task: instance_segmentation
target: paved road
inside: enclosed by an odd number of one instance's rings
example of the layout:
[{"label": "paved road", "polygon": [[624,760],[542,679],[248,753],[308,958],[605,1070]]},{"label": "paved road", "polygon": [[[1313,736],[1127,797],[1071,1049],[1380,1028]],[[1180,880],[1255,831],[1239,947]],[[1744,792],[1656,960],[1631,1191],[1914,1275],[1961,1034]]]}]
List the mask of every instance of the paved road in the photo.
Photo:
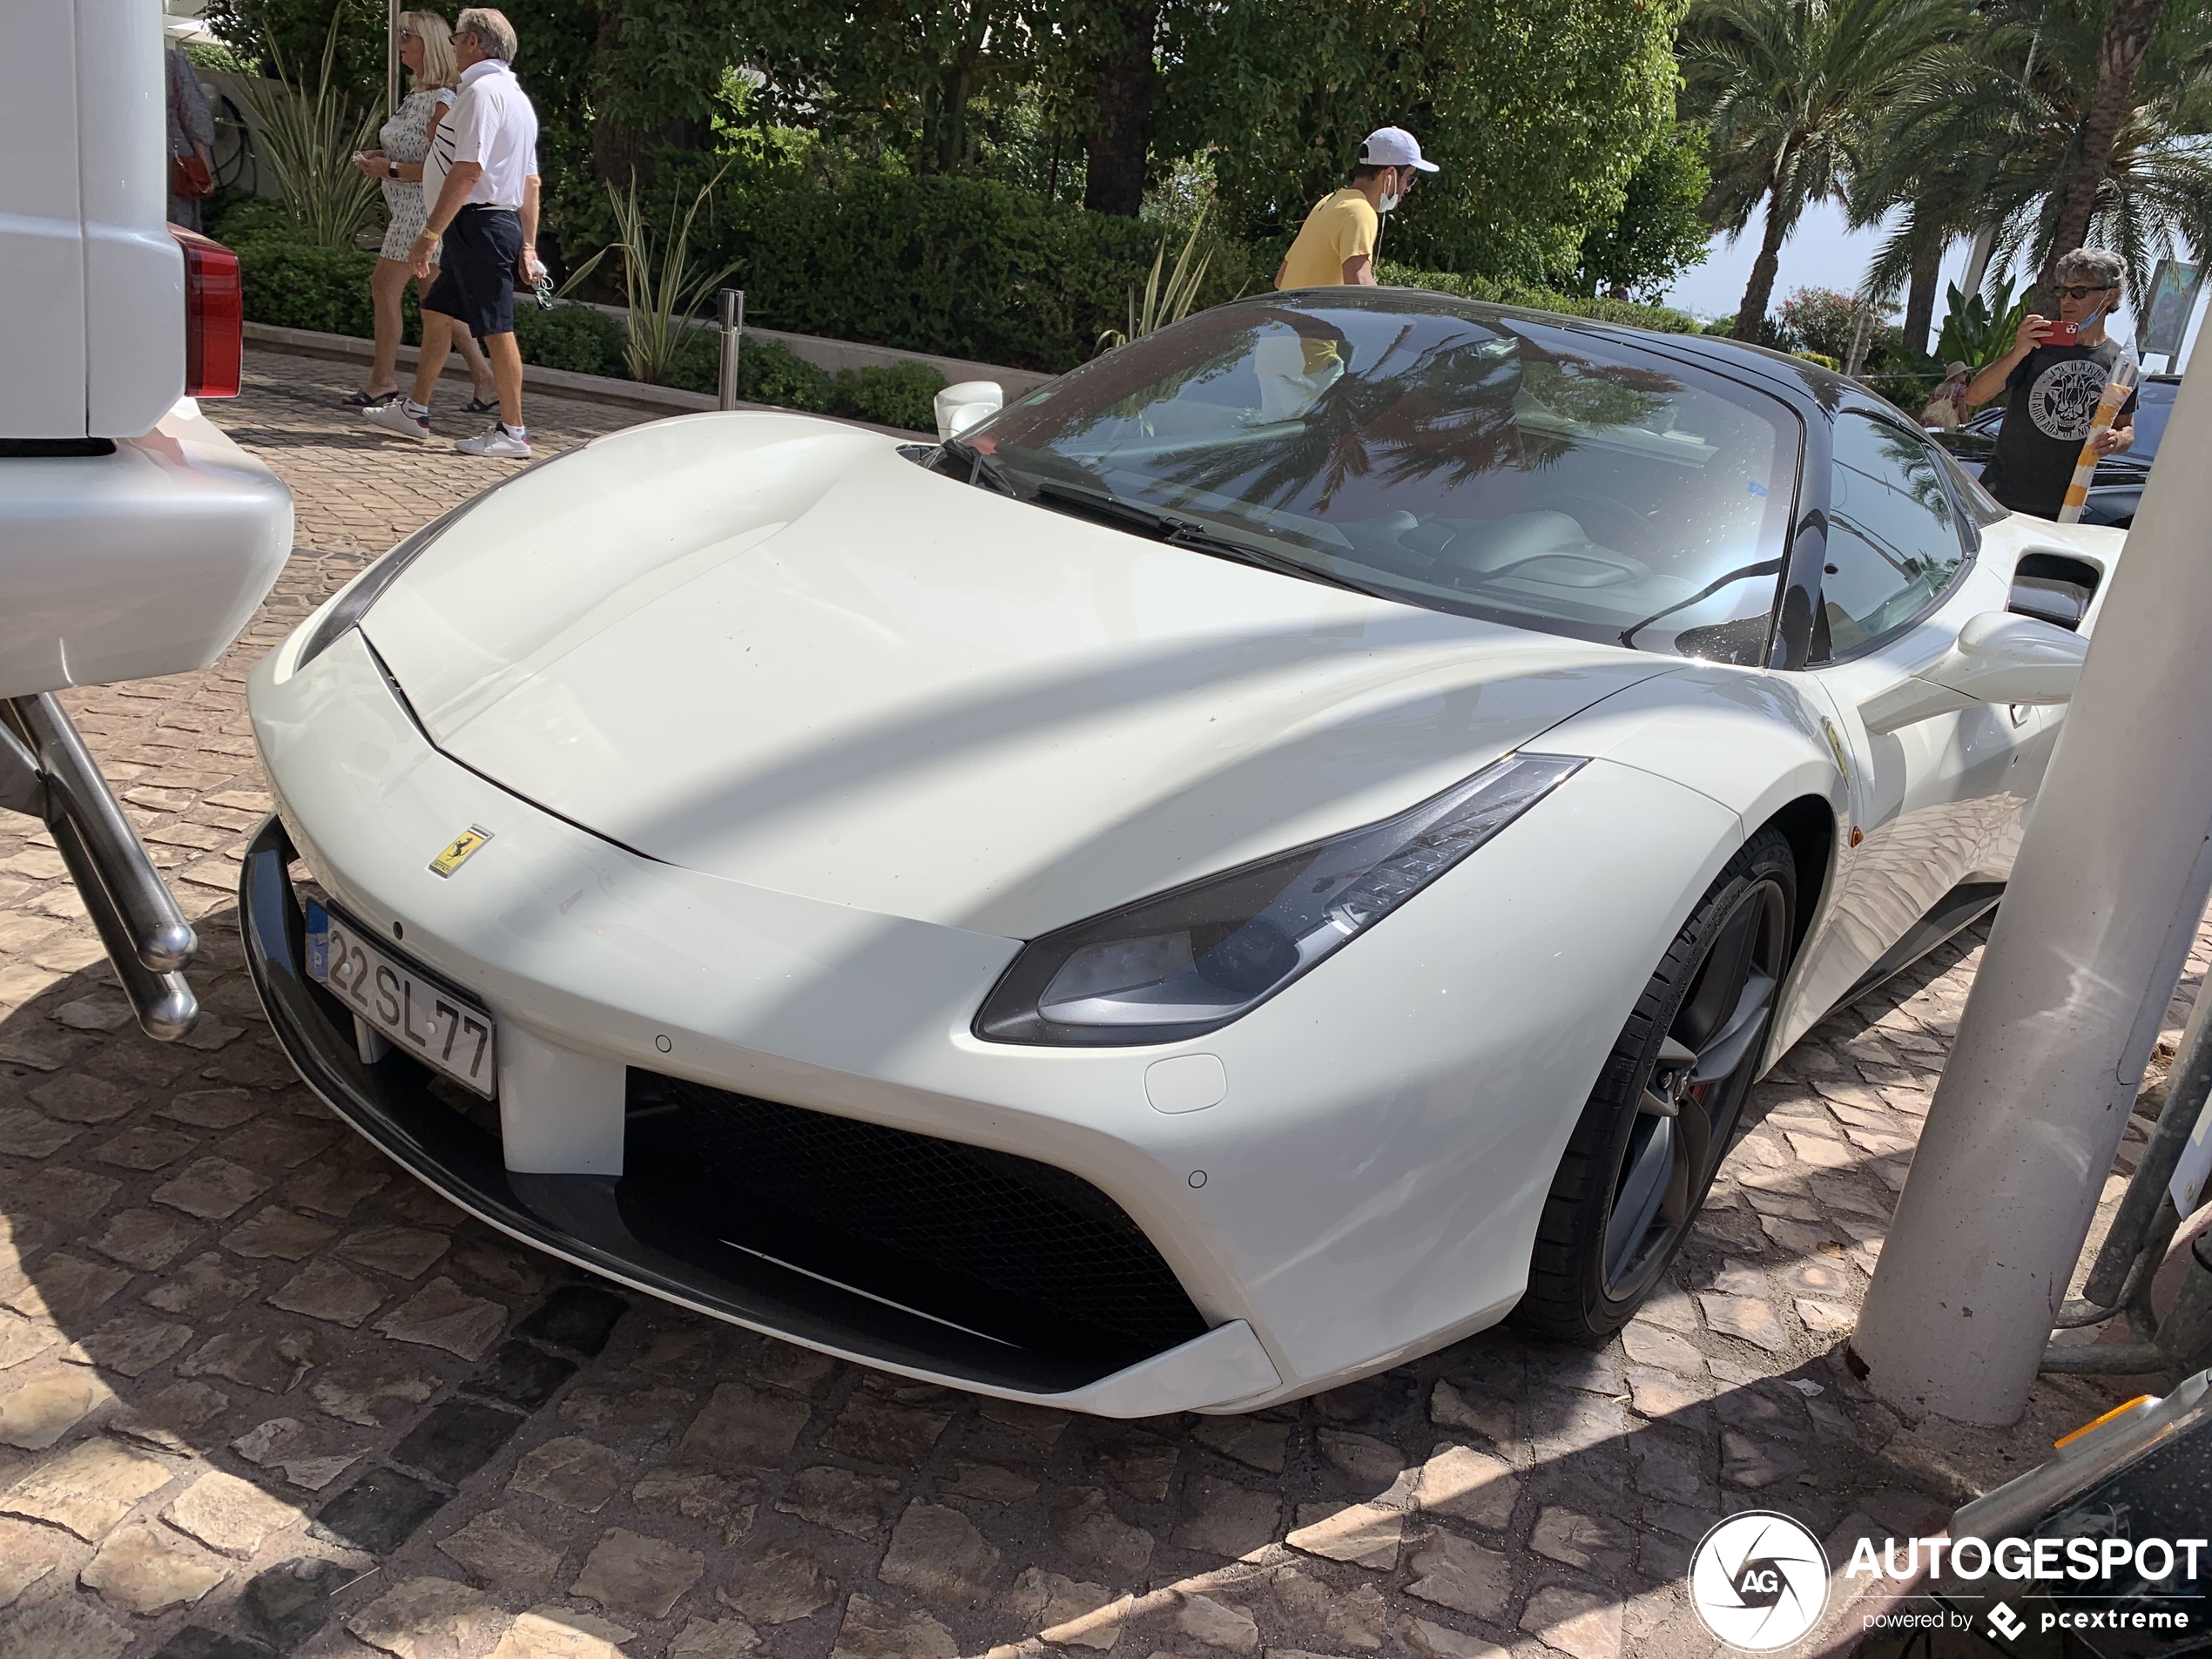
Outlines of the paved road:
[{"label": "paved road", "polygon": [[[1777,1507],[1832,1538],[1929,1528],[1949,1506],[2027,1464],[2110,1397],[2081,1381],[2044,1385],[2026,1423],[2000,1434],[1908,1421],[1864,1397],[1838,1361],[1976,959],[1973,938],[1809,1037],[1768,1083],[1670,1289],[1616,1342],[1593,1354],[1494,1332],[1336,1393],[1254,1417],[1105,1423],[910,1386],[597,1286],[454,1212],[334,1123],[291,1076],[242,974],[232,894],[245,837],[266,809],[241,697],[247,666],[366,559],[506,469],[367,434],[335,404],[347,371],[306,359],[254,356],[245,396],[212,412],[296,490],[300,551],[244,640],[209,672],[78,695],[70,701],[204,933],[203,1026],[180,1047],[152,1045],[132,1028],[55,852],[28,820],[0,817],[0,1659],[267,1654],[589,1659],[590,1655],[952,1659],[995,1652],[1303,1656],[1668,1655],[1710,1651],[1680,1591],[1690,1544],[1724,1512]],[[601,410],[539,401],[533,430],[549,449],[625,422]]]}]

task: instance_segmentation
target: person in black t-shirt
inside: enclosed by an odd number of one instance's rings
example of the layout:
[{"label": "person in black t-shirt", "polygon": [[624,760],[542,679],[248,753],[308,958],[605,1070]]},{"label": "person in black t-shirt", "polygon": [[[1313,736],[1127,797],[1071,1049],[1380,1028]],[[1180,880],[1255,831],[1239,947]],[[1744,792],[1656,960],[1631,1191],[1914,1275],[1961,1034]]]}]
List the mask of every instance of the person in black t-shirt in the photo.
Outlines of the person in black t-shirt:
[{"label": "person in black t-shirt", "polygon": [[[1993,456],[1981,473],[1981,482],[2000,502],[2016,510],[2053,519],[2058,516],[2104,388],[2121,361],[2134,361],[2125,346],[2107,337],[2102,325],[2120,300],[2124,266],[2118,256],[2106,250],[2081,248],[2068,254],[2058,263],[2059,317],[2054,320],[2032,314],[2022,319],[2013,349],[1979,373],[1966,388],[1965,402],[1978,406],[2004,395],[2007,403]],[[2131,448],[2136,396],[2131,393],[2108,430],[2098,435],[2094,448],[2101,458]]]}]

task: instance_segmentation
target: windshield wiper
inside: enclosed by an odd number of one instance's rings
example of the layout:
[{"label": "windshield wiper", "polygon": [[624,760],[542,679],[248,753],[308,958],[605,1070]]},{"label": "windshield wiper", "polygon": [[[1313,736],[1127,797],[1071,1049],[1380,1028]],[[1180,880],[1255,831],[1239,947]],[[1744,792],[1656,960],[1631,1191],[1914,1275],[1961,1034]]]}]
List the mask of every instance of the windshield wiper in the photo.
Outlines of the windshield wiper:
[{"label": "windshield wiper", "polygon": [[1723,574],[1696,592],[1622,631],[1620,640],[1624,646],[1633,649],[1635,635],[1667,617],[1710,597],[1734,583],[1761,576],[1778,574],[1784,569],[1783,561],[1775,559],[1742,566]]},{"label": "windshield wiper", "polygon": [[1152,509],[1101,491],[1082,489],[1049,481],[1037,482],[1031,499],[1050,508],[1094,518],[1169,544],[1373,597],[1390,597],[1303,563],[1253,547],[1201,523]]},{"label": "windshield wiper", "polygon": [[991,455],[960,438],[951,437],[942,441],[939,447],[940,452],[968,464],[968,483],[980,487],[987,483],[1000,493],[1011,496],[1019,495],[1002,464]]}]

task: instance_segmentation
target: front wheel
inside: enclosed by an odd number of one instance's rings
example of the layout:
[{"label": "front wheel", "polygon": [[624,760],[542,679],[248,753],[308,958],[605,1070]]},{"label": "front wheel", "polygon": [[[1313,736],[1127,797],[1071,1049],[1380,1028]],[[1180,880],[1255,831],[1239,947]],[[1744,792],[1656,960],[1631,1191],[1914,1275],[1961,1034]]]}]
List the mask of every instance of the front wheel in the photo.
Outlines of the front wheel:
[{"label": "front wheel", "polygon": [[1527,1291],[1514,1313],[1518,1321],[1556,1339],[1600,1342],[1627,1323],[1681,1248],[1737,1126],[1770,1033],[1778,991],[1792,955],[1797,887],[1795,858],[1786,836],[1768,828],[1739,849],[1692,912],[1654,973],[1608,1058],[1554,1176],[1540,1222]]}]

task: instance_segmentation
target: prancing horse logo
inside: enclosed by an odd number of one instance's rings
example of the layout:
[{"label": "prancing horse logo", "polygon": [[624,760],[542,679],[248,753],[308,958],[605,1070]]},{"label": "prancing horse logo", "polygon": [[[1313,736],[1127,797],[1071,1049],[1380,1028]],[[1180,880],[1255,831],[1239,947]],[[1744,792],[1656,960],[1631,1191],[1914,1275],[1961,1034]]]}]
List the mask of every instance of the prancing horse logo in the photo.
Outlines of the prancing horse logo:
[{"label": "prancing horse logo", "polygon": [[431,872],[443,878],[449,878],[464,863],[493,838],[493,833],[480,826],[472,826],[444,847],[428,866]]}]

